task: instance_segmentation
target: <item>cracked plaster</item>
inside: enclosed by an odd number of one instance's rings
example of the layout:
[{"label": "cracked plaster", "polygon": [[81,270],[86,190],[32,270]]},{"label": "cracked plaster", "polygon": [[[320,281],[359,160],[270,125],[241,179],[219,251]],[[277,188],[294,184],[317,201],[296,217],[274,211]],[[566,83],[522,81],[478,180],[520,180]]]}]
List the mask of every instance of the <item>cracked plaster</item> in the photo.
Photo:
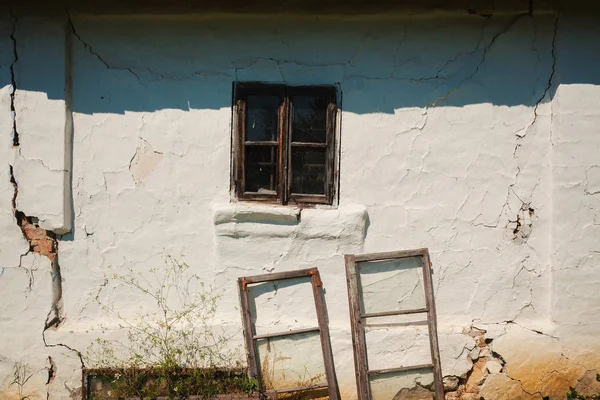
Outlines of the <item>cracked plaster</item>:
[{"label": "cracked plaster", "polygon": [[[495,350],[507,361],[506,373],[492,374],[481,389],[493,399],[512,392],[516,398],[548,393],[558,396],[566,383],[575,384],[597,365],[578,366],[592,351],[587,327],[600,327],[593,304],[598,304],[595,244],[594,214],[598,208],[594,129],[597,118],[597,85],[558,85],[584,50],[572,44],[599,31],[580,31],[591,24],[563,17],[522,15],[490,18],[405,19],[384,22],[354,21],[352,29],[338,19],[325,27],[314,20],[278,21],[269,25],[213,19],[200,26],[189,20],[68,17],[67,29],[71,30],[72,62],[67,68],[69,46],[64,44],[65,23],[19,18],[2,28],[2,118],[0,122],[7,144],[15,137],[10,105],[14,103],[19,149],[2,148],[2,159],[13,165],[18,188],[17,209],[39,219],[41,227],[63,234],[69,230],[70,211],[65,190],[70,171],[67,107],[73,111],[73,174],[74,232],[59,239],[65,322],[55,330],[45,330],[49,305],[56,301],[49,278],[52,266],[28,251],[11,209],[12,188],[7,178],[0,210],[2,266],[7,277],[18,274],[20,281],[0,282],[25,294],[10,294],[11,299],[40,302],[29,320],[40,324],[27,338],[39,352],[25,355],[36,368],[47,368],[49,352],[58,371],[52,383],[35,383],[41,393],[67,399],[78,387],[79,352],[91,338],[83,332],[102,317],[88,299],[104,284],[107,265],[119,268],[157,263],[163,251],[183,255],[209,282],[227,290],[238,275],[319,266],[325,285],[335,363],[343,395],[352,398],[354,387],[342,254],[428,246],[432,255],[444,375],[463,376],[473,369],[474,342],[458,328],[474,323],[487,329]],[[343,92],[339,209],[254,212],[229,203],[229,168],[231,81],[240,79],[309,84],[338,82]],[[236,296],[228,296],[220,305],[220,321],[241,340]],[[68,73],[74,87],[71,105],[55,94],[65,90]],[[525,348],[558,349],[543,360]],[[1,350],[4,374],[17,356]],[[41,50],[50,63],[40,74],[35,66]],[[375,345],[372,351],[390,362],[396,357]],[[579,347],[568,341],[569,335],[581,335]],[[406,349],[427,349],[408,340]],[[203,37],[197,42],[181,41],[181,37]],[[535,331],[566,337],[559,341]],[[249,40],[237,41],[240,28]],[[14,313],[11,324],[24,324]],[[538,366],[535,374],[527,370],[529,364]],[[560,57],[568,46],[572,57]],[[518,358],[523,353],[536,363]],[[39,84],[46,90],[27,90]],[[279,324],[294,326],[283,317]]]}]

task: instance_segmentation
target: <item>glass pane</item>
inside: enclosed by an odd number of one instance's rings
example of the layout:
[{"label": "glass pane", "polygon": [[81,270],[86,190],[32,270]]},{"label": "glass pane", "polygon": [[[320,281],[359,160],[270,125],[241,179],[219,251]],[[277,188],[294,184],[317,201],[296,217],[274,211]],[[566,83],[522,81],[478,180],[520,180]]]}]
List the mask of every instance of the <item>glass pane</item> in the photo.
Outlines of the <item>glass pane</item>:
[{"label": "glass pane", "polygon": [[369,376],[369,381],[372,400],[434,400],[434,395],[433,388],[434,382],[432,369],[426,369],[416,370],[401,372],[394,372],[383,374]]},{"label": "glass pane", "polygon": [[400,326],[388,323],[386,327],[382,324],[376,328],[372,327],[365,329],[365,337],[368,365],[370,370],[377,370],[391,368],[410,366],[432,364],[430,338],[427,325],[407,326]]},{"label": "glass pane", "polygon": [[249,95],[247,99],[246,134],[245,141],[278,141],[278,108],[281,102],[279,96],[273,95]]},{"label": "glass pane", "polygon": [[306,277],[267,282],[249,285],[247,289],[248,293],[250,312],[257,335],[299,329],[316,327],[318,323],[313,296],[313,291],[310,276]]},{"label": "glass pane", "polygon": [[272,146],[246,146],[245,151],[245,191],[266,194],[276,194],[277,182],[277,174],[278,152],[277,148]]},{"label": "glass pane", "polygon": [[358,269],[362,294],[362,308],[364,313],[371,313],[426,308],[422,268],[422,257],[410,257],[399,259],[371,262],[358,262]]},{"label": "glass pane", "polygon": [[314,385],[325,383],[326,379],[319,332],[310,332],[269,339],[262,339],[257,341],[258,358],[263,388],[267,390],[272,389],[280,389]]},{"label": "glass pane", "polygon": [[326,125],[328,101],[324,96],[294,96],[292,99],[293,108],[292,127],[292,141],[297,142],[326,143]]},{"label": "glass pane", "polygon": [[325,171],[326,149],[322,148],[312,149],[292,147],[292,176],[291,189],[292,193],[301,194],[325,194]]}]

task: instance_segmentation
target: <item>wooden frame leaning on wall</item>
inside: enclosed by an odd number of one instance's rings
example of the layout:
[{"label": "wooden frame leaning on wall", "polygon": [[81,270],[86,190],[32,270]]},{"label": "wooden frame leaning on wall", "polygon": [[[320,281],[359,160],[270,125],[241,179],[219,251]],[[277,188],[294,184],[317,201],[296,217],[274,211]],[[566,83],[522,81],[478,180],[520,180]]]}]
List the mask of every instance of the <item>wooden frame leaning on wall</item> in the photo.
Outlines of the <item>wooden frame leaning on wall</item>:
[{"label": "wooden frame leaning on wall", "polygon": [[[437,332],[436,312],[435,307],[431,274],[431,266],[428,249],[421,249],[381,253],[376,253],[360,255],[346,255],[345,258],[352,336],[354,351],[355,370],[358,393],[358,400],[372,400],[370,378],[387,374],[398,373],[431,369],[433,373],[433,391],[436,400],[444,400],[444,395]],[[369,369],[365,331],[367,320],[374,318],[386,317],[426,313],[430,346],[431,363],[415,365],[392,367],[384,369]],[[366,263],[374,263],[384,261],[394,261],[415,258],[419,259],[418,268],[422,268],[422,274],[425,303],[423,307],[408,309],[400,309],[369,313],[365,310],[360,275],[360,268]]]},{"label": "wooden frame leaning on wall", "polygon": [[[265,393],[269,398],[277,398],[278,394],[305,392],[319,390],[326,390],[329,400],[339,400],[340,398],[336,380],[331,346],[321,281],[319,272],[317,268],[306,269],[259,275],[239,278],[238,283],[241,308],[244,330],[244,335],[249,372],[249,376],[257,380],[260,391]],[[318,332],[320,337],[320,342],[323,358],[326,382],[297,387],[288,387],[276,389],[265,389],[261,377],[261,367],[257,345],[258,340],[267,340],[305,333]],[[255,326],[252,321],[250,304],[249,285],[293,279],[306,278],[311,284],[317,318],[317,325],[312,327],[272,333],[257,335]],[[303,297],[297,301],[307,301]]]}]

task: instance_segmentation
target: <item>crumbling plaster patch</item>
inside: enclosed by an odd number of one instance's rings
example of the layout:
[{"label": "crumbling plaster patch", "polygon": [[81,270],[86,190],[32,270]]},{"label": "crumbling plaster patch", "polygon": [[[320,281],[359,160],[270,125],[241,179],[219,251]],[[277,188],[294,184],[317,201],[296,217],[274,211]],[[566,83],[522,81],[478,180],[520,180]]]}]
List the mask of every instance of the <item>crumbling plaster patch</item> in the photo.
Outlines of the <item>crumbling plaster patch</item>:
[{"label": "crumbling plaster patch", "polygon": [[[14,219],[21,231],[24,238],[29,245],[29,249],[20,258],[19,266],[22,267],[23,257],[32,252],[48,258],[51,264],[50,270],[52,278],[53,299],[45,322],[44,331],[49,328],[58,326],[62,318],[62,279],[58,262],[58,241],[55,233],[40,226],[41,222],[38,217],[29,216],[17,207],[23,206],[19,201],[19,195],[23,196],[23,190],[26,186],[29,189],[36,186],[25,179],[25,183],[21,188],[21,193],[19,186],[20,181],[16,179],[16,169],[13,165],[9,165],[9,181],[12,191],[11,207]],[[12,143],[15,156],[13,162],[16,166],[22,166],[20,160],[24,159],[21,153],[21,144],[23,143],[19,131],[21,129],[17,101],[21,97],[17,95],[17,74],[16,70],[19,60],[23,63],[23,57],[19,58],[19,53],[16,35],[18,19],[10,8],[10,15],[13,20],[13,29],[11,33],[11,38],[14,58],[10,68],[11,78],[11,101],[12,127],[11,134],[13,138]],[[61,195],[65,194],[65,182],[61,180],[62,186],[58,189],[46,194],[55,196],[62,200],[61,208],[64,206],[64,200]],[[33,270],[29,269],[30,283],[34,281]],[[63,125],[61,138],[63,138],[63,152],[65,151],[64,130]],[[31,172],[35,176],[35,170],[21,174],[28,177]],[[56,229],[60,233],[65,233],[64,227]],[[42,160],[36,160],[43,166],[47,168]],[[44,193],[39,191],[38,195]]]},{"label": "crumbling plaster patch", "polygon": [[135,154],[131,161],[129,169],[135,182],[138,183],[144,180],[154,169],[160,161],[162,157],[162,153],[154,151],[151,144],[141,138],[141,142]]},{"label": "crumbling plaster patch", "polygon": [[[564,399],[570,388],[578,388],[588,394],[598,394],[594,391],[597,386],[596,375],[592,381],[591,376],[596,370],[588,367],[569,357],[568,351],[559,338],[537,331],[533,331],[514,324],[491,326],[490,337],[485,329],[471,327],[462,333],[475,339],[475,346],[471,349],[464,347],[468,351],[467,358],[473,365],[461,375],[449,374],[446,366],[444,369],[446,393],[446,398],[466,400],[477,399]],[[597,344],[592,340],[579,345],[597,348]]]}]

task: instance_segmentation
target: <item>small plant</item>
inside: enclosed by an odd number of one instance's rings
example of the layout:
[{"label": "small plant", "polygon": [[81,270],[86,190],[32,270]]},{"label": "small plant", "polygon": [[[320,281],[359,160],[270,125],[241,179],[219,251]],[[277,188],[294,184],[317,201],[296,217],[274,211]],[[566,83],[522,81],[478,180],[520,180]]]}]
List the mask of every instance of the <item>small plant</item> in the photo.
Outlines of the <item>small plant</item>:
[{"label": "small plant", "polygon": [[285,399],[294,400],[313,399],[319,390],[322,391],[322,389],[315,389],[314,387],[320,384],[323,380],[325,376],[323,373],[316,374],[311,376],[307,368],[305,366],[303,377],[299,373],[297,380],[295,384],[296,387],[303,387],[307,389],[305,389],[290,393]]},{"label": "small plant", "polygon": [[[265,390],[271,390],[276,389],[278,378],[285,381],[286,379],[286,372],[283,367],[278,371],[276,371],[277,364],[292,358],[284,355],[281,352],[277,353],[272,350],[270,341],[266,344],[266,349],[261,366],[261,372],[262,388]],[[312,375],[305,365],[303,374],[297,373],[297,377],[293,382],[292,387],[305,388],[292,392],[278,394],[278,398],[289,400],[294,400],[313,399],[316,392],[320,390],[314,387],[318,385],[323,381],[325,375],[322,373]]]},{"label": "small plant", "polygon": [[[164,268],[152,268],[145,274],[137,273],[130,269],[124,274],[114,272],[110,279],[131,293],[148,300],[149,310],[133,317],[126,316],[112,303],[103,300],[98,293],[94,299],[104,312],[120,322],[117,329],[124,333],[124,339],[109,340],[99,336],[89,347],[85,356],[87,365],[95,368],[88,375],[91,398],[96,400],[134,397],[142,399],[166,396],[172,399],[184,399],[191,395],[199,395],[207,398],[219,393],[249,393],[256,389],[256,382],[248,378],[240,361],[239,348],[231,350],[227,345],[231,337],[222,332],[215,332],[212,323],[216,310],[216,303],[220,295],[210,288],[206,288],[200,277],[190,273],[188,264],[166,255]],[[112,329],[105,326],[98,326],[103,334]]]},{"label": "small plant", "polygon": [[17,386],[18,395],[21,400],[28,400],[29,396],[24,394],[24,388],[27,382],[31,379],[33,375],[28,364],[18,361],[13,366],[13,380],[10,382],[9,387],[14,385]]}]

